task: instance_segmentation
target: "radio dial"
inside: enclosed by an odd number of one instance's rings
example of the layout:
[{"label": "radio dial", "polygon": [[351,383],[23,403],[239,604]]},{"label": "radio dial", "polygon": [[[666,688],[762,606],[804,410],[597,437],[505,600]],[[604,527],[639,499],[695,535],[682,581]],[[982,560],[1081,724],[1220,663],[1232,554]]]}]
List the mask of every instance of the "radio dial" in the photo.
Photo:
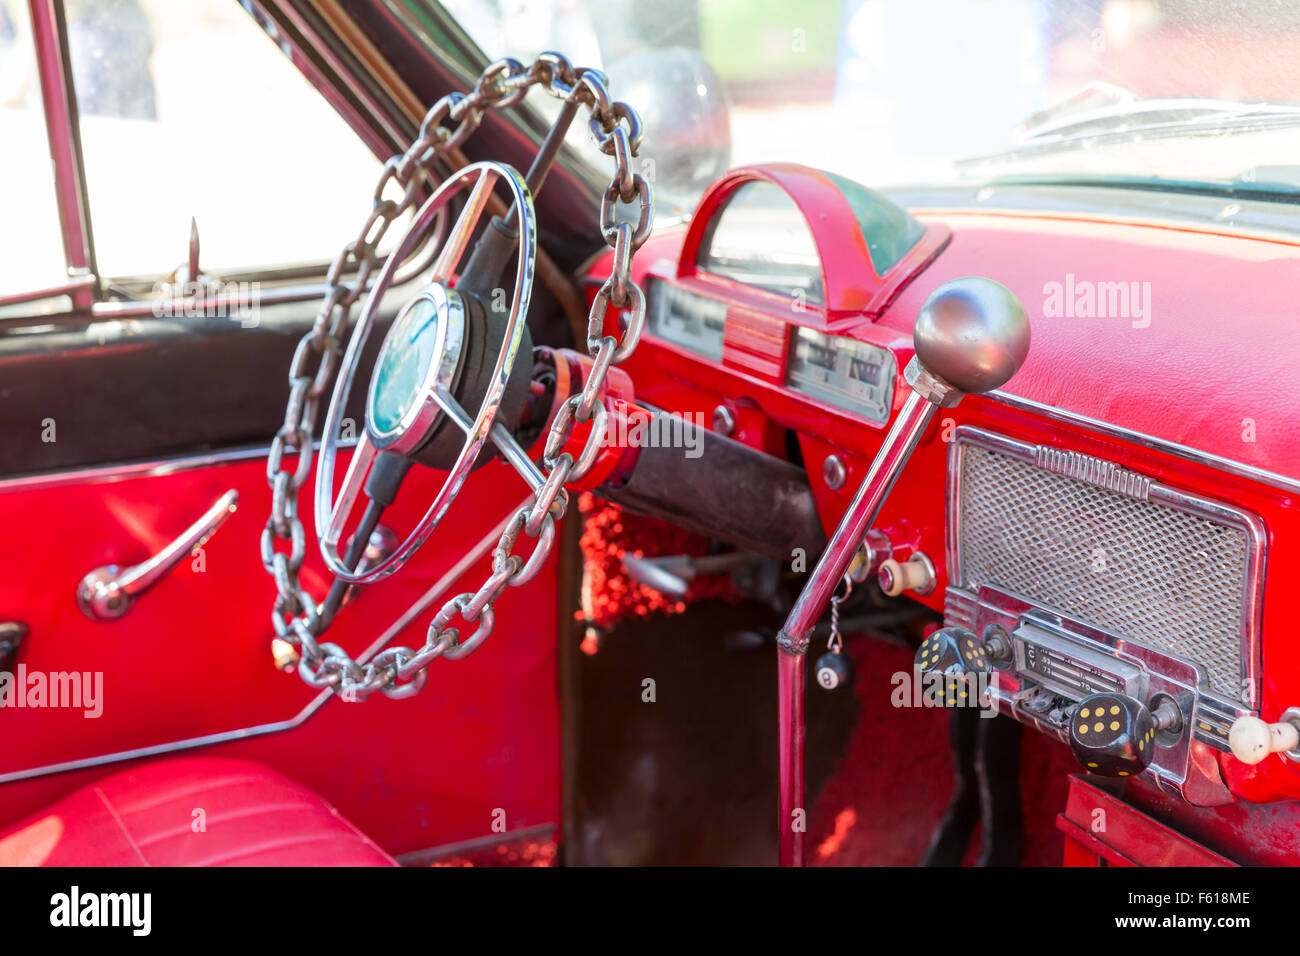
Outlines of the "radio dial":
[{"label": "radio dial", "polygon": [[1160,732],[1176,733],[1182,728],[1182,717],[1173,698],[1161,697],[1153,712],[1135,698],[1121,693],[1102,693],[1089,696],[1080,701],[1070,721],[1070,745],[1077,759],[1089,771],[1105,776],[1126,777],[1138,774],[1150,764]]}]

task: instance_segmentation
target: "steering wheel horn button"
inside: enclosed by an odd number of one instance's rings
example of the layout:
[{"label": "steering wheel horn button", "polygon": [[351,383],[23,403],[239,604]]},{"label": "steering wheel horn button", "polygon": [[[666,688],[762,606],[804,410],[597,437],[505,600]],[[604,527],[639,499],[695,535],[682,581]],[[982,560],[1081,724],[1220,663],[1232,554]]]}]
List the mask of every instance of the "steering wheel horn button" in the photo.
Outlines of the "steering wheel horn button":
[{"label": "steering wheel horn button", "polygon": [[392,325],[383,343],[370,383],[366,407],[366,427],[371,441],[376,448],[406,455],[415,451],[428,439],[439,423],[442,409],[436,398],[437,391],[451,392],[460,369],[465,339],[466,322],[463,301],[455,291],[435,284],[404,307]]}]

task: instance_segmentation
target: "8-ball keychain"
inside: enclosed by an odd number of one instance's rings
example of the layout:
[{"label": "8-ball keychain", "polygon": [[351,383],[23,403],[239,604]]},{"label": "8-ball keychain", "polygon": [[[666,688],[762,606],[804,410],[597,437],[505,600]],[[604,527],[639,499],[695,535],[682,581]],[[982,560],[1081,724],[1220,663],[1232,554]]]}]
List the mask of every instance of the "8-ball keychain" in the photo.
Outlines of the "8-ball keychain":
[{"label": "8-ball keychain", "polygon": [[848,685],[852,681],[854,671],[852,661],[842,650],[842,637],[839,627],[839,607],[841,602],[847,600],[852,591],[852,580],[847,572],[843,579],[844,591],[843,595],[833,595],[830,601],[831,620],[827,651],[820,656],[816,664],[815,675],[818,685],[828,691],[837,690]]}]

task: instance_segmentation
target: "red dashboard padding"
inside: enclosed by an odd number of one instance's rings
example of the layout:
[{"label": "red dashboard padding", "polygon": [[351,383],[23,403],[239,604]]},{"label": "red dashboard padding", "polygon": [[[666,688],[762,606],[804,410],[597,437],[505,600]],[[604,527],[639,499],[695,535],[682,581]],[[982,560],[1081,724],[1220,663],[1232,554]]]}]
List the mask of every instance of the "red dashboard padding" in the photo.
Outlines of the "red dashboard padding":
[{"label": "red dashboard padding", "polygon": [[396,866],[396,862],[320,796],[266,766],[250,761],[215,758],[190,758],[152,762],[103,778],[0,833],[0,866]]}]

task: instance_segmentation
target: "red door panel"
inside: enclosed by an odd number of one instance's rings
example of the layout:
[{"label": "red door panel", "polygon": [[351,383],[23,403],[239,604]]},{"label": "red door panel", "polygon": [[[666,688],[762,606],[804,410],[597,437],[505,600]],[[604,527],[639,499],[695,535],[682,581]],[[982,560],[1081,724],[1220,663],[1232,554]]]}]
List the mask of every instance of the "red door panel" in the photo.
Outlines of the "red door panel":
[{"label": "red door panel", "polygon": [[[347,703],[332,698],[310,711],[316,694],[294,675],[275,670],[269,652],[273,584],[260,563],[259,538],[270,508],[264,458],[258,455],[202,465],[92,472],[66,478],[0,482],[0,520],[8,531],[0,559],[0,620],[24,622],[30,630],[12,667],[30,674],[74,671],[102,675],[102,714],[87,717],[83,708],[0,707],[0,827],[123,765],[120,761],[84,769],[59,769],[57,765],[246,730],[246,739],[172,751],[246,757],[264,761],[317,790],[392,854],[491,835],[502,814],[507,832],[559,821],[559,725],[555,664],[556,578],[552,560],[529,585],[508,592],[497,606],[496,630],[475,655],[460,661],[434,661],[425,690],[414,698]],[[474,475],[432,539],[403,571],[362,591],[342,611],[326,637],[358,656],[440,581],[446,586],[393,637],[396,644],[418,648],[438,607],[459,592],[476,590],[488,572],[497,526],[527,494],[514,472],[495,462]],[[238,509],[203,546],[203,561],[186,560],[114,622],[89,621],[75,604],[76,585],[85,573],[104,564],[134,564],[154,554],[232,487],[240,494]],[[443,476],[416,468],[383,522],[401,534],[415,525]],[[310,484],[302,497],[309,552],[301,583],[319,599],[327,587],[309,514]]]}]

